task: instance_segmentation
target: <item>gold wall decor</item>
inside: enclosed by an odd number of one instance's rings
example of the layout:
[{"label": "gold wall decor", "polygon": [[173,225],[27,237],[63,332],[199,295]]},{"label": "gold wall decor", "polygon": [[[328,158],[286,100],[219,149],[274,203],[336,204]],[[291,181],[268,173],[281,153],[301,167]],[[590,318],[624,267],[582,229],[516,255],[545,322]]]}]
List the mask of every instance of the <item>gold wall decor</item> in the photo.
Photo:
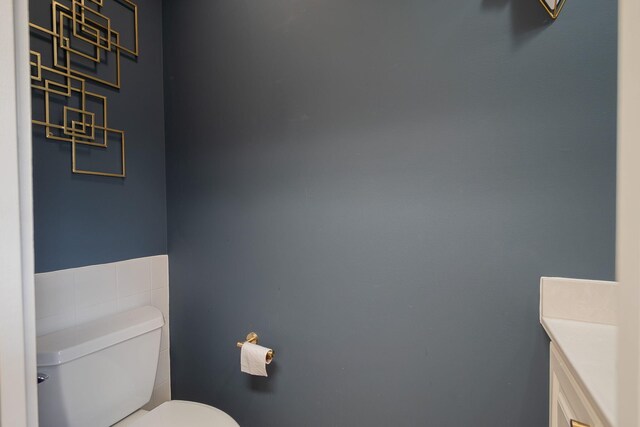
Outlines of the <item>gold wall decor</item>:
[{"label": "gold wall decor", "polygon": [[[87,83],[119,89],[121,85],[121,56],[137,57],[139,53],[138,38],[138,6],[129,0],[53,0],[51,6],[51,29],[30,22],[31,31],[36,35],[51,40],[52,53],[50,66],[43,64],[43,53],[32,50],[30,60],[32,89],[42,95],[44,105],[43,120],[32,120],[33,124],[44,128],[45,138],[71,144],[72,173],[124,178],[126,174],[125,149],[125,132],[109,127],[107,97],[87,89]],[[109,172],[83,168],[78,165],[78,151],[82,149],[112,150],[114,139],[120,145],[120,170]],[[128,46],[121,42],[121,28],[115,28],[112,20],[102,12],[106,2],[111,2],[131,14],[133,42]]]},{"label": "gold wall decor", "polygon": [[552,18],[555,19],[558,17],[564,5],[565,0],[540,0],[540,2],[545,9]]}]

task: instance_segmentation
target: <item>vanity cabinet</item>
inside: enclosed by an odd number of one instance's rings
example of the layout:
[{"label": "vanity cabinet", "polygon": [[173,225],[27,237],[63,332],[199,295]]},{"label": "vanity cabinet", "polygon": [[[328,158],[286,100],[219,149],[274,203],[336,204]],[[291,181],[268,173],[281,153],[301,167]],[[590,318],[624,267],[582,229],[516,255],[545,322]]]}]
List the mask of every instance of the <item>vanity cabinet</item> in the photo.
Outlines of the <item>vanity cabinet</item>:
[{"label": "vanity cabinet", "polygon": [[613,282],[578,279],[542,277],[540,292],[540,322],[550,339],[549,412],[549,427],[632,427],[618,423],[616,394],[617,356],[617,340],[618,332],[616,311],[619,285]]},{"label": "vanity cabinet", "polygon": [[566,362],[563,358],[553,342],[551,342],[550,349],[550,418],[549,427],[609,427],[598,416],[592,403],[580,386],[571,372]]}]

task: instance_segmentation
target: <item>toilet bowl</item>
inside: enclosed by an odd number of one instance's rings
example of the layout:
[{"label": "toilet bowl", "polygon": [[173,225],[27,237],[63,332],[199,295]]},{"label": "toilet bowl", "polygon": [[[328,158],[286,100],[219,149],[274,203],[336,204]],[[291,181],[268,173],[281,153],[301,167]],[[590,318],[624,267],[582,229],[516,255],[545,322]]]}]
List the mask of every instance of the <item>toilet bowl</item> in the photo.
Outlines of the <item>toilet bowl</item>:
[{"label": "toilet bowl", "polygon": [[198,403],[186,401],[175,400],[166,402],[149,412],[136,419],[129,427],[180,427],[184,426],[193,427],[239,427],[239,425],[226,413],[214,407]]},{"label": "toilet bowl", "polygon": [[184,401],[169,401],[146,413],[136,413],[143,406],[150,400],[155,380],[160,344],[160,335],[164,320],[160,311],[153,307],[148,306],[120,313],[78,326],[38,337],[38,377],[47,379],[38,385],[40,427],[109,427],[135,413],[134,417],[120,425],[131,427],[239,427],[233,418],[217,408],[199,403]]}]

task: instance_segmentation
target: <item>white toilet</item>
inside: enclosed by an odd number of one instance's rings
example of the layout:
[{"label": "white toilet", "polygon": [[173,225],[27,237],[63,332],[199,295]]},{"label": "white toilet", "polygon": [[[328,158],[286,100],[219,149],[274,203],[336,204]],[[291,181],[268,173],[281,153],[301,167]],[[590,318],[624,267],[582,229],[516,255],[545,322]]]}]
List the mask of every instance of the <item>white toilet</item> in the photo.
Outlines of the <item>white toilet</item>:
[{"label": "white toilet", "polygon": [[164,322],[161,312],[155,308],[147,306],[117,314],[75,327],[38,337],[38,371],[40,379],[47,378],[38,385],[40,427],[110,427],[136,411],[125,423],[127,427],[240,427],[229,415],[213,407],[193,402],[179,401],[166,402],[149,412],[136,412],[150,400],[154,384],[159,354],[161,330]]}]

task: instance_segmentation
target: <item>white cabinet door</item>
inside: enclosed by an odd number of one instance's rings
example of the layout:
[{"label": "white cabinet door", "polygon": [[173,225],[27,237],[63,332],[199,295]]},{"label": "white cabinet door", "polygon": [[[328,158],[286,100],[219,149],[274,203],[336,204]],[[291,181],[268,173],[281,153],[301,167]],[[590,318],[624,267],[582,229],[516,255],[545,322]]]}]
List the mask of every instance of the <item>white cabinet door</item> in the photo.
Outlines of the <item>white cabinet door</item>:
[{"label": "white cabinet door", "polygon": [[549,427],[572,427],[570,423],[574,420],[589,427],[609,427],[602,422],[586,397],[585,393],[580,388],[577,382],[570,372],[560,354],[552,342],[550,352],[550,416]]},{"label": "white cabinet door", "polygon": [[575,419],[573,412],[568,403],[564,394],[560,388],[559,389],[559,384],[556,384],[555,388],[557,392],[556,398],[552,399],[551,418],[550,427],[570,427],[571,420]]}]

